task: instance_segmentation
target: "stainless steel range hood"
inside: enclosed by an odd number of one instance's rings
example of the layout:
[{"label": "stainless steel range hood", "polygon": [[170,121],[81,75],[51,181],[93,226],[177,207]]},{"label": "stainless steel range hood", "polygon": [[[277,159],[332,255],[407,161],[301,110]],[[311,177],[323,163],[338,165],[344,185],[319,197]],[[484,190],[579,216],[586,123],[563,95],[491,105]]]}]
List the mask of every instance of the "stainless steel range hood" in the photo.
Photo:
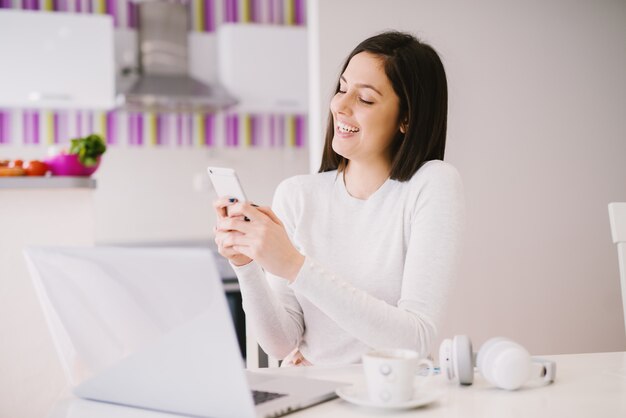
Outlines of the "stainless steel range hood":
[{"label": "stainless steel range hood", "polygon": [[139,63],[138,74],[121,83],[131,86],[118,94],[117,99],[118,106],[126,110],[177,111],[195,111],[212,112],[235,104],[236,100],[221,86],[217,84],[208,85],[189,76],[188,59],[188,33],[189,27],[187,7],[180,3],[169,1],[143,1],[138,4],[139,27],[138,31],[139,53]]}]

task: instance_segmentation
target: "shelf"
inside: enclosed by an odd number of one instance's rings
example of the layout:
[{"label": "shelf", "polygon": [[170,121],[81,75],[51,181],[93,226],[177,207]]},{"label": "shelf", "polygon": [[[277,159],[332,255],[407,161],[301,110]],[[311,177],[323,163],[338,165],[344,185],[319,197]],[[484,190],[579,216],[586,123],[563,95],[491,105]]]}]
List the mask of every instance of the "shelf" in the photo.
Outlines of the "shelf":
[{"label": "shelf", "polygon": [[55,176],[40,177],[18,176],[13,177],[0,177],[0,189],[56,189],[79,188],[96,189],[96,180],[90,177]]}]

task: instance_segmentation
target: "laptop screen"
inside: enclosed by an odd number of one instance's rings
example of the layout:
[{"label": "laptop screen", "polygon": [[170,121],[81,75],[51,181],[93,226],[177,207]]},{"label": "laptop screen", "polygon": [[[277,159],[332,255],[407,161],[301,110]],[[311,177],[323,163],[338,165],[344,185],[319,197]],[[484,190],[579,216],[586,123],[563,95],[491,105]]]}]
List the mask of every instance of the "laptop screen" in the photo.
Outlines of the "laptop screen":
[{"label": "laptop screen", "polygon": [[225,396],[232,396],[242,409],[239,413],[244,416],[253,409],[235,333],[220,277],[210,250],[185,248],[136,248],[97,247],[93,248],[29,248],[25,253],[34,283],[62,364],[75,394],[82,397],[156,409],[202,415],[209,411],[217,414]]}]

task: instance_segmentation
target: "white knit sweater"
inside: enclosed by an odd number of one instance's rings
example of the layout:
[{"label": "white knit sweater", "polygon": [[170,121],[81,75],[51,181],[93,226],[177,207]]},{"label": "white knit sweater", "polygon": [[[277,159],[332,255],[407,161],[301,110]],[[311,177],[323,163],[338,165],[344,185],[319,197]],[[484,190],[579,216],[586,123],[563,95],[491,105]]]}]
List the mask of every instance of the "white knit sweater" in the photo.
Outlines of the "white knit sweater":
[{"label": "white knit sweater", "polygon": [[243,307],[263,349],[273,357],[283,358],[297,348],[312,364],[342,364],[358,362],[364,352],[374,348],[411,348],[427,355],[437,331],[437,323],[446,305],[447,294],[456,275],[464,223],[464,205],[462,185],[457,169],[442,161],[429,161],[407,182],[388,180],[366,200],[355,199],[347,192],[342,176],[335,171],[318,174],[296,176],[281,182],[276,191],[272,208],[284,224],[293,243],[305,257],[305,262],[293,284],[265,272],[254,262],[234,269],[239,279],[243,300]]}]

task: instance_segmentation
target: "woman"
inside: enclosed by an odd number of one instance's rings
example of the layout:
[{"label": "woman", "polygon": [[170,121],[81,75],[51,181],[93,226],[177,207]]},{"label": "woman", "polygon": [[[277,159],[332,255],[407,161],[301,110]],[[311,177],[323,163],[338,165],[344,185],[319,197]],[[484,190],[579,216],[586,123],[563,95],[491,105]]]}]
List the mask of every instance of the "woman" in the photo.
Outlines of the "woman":
[{"label": "woman", "polygon": [[271,356],[285,359],[283,364],[342,364],[358,362],[364,352],[377,348],[412,348],[425,356],[429,352],[457,265],[464,212],[462,186],[457,170],[443,161],[445,144],[447,115],[447,83],[442,63],[433,49],[406,33],[386,32],[363,41],[347,58],[330,105],[330,112],[322,164],[318,174],[297,176],[283,181],[276,190],[272,209],[224,198],[214,202],[218,217],[215,240],[220,253],[229,259],[239,279],[245,312],[256,330],[260,345]]}]

